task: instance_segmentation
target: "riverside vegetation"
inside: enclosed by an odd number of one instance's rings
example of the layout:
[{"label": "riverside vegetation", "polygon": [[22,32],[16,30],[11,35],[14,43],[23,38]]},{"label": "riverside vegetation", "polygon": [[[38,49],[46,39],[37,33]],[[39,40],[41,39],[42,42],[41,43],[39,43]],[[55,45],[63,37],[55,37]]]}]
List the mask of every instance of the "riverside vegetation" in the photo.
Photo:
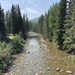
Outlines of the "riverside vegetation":
[{"label": "riverside vegetation", "polygon": [[17,53],[21,53],[23,51],[23,47],[25,43],[27,33],[29,30],[29,23],[28,19],[26,15],[22,15],[24,16],[22,18],[20,10],[19,5],[12,5],[10,12],[9,9],[6,13],[5,15],[4,12],[2,8],[1,9],[1,4],[0,6],[0,73],[3,74],[1,73],[6,72],[7,68],[11,65],[13,58]]}]

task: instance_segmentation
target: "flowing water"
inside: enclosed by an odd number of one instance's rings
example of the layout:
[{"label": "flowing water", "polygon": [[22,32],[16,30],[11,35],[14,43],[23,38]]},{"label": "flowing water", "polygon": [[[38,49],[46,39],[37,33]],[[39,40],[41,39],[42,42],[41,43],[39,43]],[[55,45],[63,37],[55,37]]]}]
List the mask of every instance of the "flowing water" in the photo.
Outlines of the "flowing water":
[{"label": "flowing water", "polygon": [[47,64],[48,59],[46,57],[46,53],[42,47],[38,40],[38,38],[28,38],[27,40],[27,44],[25,49],[23,53],[18,55],[18,56],[17,60],[14,61],[15,65],[14,65],[12,69],[11,67],[10,73],[9,71],[8,75],[39,75],[37,74],[42,75],[48,75],[50,71],[47,71],[47,67],[49,67],[50,66],[51,67],[49,64]]},{"label": "flowing water", "polygon": [[[55,50],[53,54],[49,49],[46,48],[46,50],[39,41],[37,37],[32,37],[27,39],[27,43],[25,47],[24,52],[18,55],[17,59],[13,62],[14,64],[11,68],[7,75],[68,75],[65,71],[64,73],[64,70],[61,70],[61,72],[56,71],[56,68],[59,68],[67,70],[72,70],[72,68],[74,69],[75,67],[74,67],[70,68],[71,67],[67,68],[67,65],[71,66],[71,64],[67,64],[68,61],[70,63],[68,60],[65,62],[66,57],[67,57],[71,58],[70,57],[69,55],[66,55],[63,52],[62,53],[60,51],[55,54],[54,54],[56,50]],[[54,51],[52,49],[54,48],[55,49],[52,45],[52,44],[48,47],[52,48],[51,47],[53,48],[50,50]],[[64,55],[63,55],[59,55],[63,53]],[[63,58],[60,59],[60,57],[63,57]],[[71,74],[69,75],[74,75],[75,74]],[[59,59],[57,59],[58,56]],[[60,65],[60,66],[57,65],[61,64]],[[64,56],[65,55],[65,56],[64,58]],[[66,68],[68,69],[65,69]]]}]

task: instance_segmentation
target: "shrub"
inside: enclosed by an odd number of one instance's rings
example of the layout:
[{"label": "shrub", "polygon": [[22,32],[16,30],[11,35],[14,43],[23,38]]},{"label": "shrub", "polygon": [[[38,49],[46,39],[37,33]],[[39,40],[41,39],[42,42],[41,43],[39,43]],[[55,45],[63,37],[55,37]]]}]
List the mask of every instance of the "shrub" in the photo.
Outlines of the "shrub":
[{"label": "shrub", "polygon": [[0,41],[0,72],[4,72],[2,71],[6,70],[7,66],[10,64],[11,54],[11,50],[12,48],[9,43],[8,46],[5,42],[1,43]]},{"label": "shrub", "polygon": [[12,54],[16,54],[22,52],[23,50],[23,43],[25,43],[24,39],[19,35],[15,35],[14,37],[9,44],[8,44],[4,42],[0,42],[0,75],[1,75],[1,73],[5,71],[6,70],[7,70],[8,65],[10,65],[12,63],[11,58],[12,58]]},{"label": "shrub", "polygon": [[15,54],[19,53],[23,51],[23,45],[22,44],[24,40],[23,39],[20,35],[15,35],[15,36],[11,42],[12,48],[13,48],[13,52],[11,53]]}]

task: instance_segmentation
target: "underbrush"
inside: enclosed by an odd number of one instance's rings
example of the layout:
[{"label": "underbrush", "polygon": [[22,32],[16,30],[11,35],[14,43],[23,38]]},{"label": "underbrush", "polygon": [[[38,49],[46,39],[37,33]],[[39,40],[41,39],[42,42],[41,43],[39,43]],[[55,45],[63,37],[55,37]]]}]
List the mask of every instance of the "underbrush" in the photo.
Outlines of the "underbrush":
[{"label": "underbrush", "polygon": [[13,49],[12,54],[16,54],[22,52],[23,50],[23,44],[25,44],[25,40],[19,35],[15,35],[15,36],[11,41],[10,43]]},{"label": "underbrush", "polygon": [[7,67],[11,62],[10,63],[11,56],[11,52],[12,46],[10,44],[6,45],[8,44],[4,42],[0,42],[0,72],[2,72],[7,69]]},{"label": "underbrush", "polygon": [[19,35],[15,35],[13,39],[9,39],[12,40],[8,43],[4,42],[0,42],[0,73],[6,72],[4,71],[8,69],[6,68],[11,65],[10,64],[12,63],[11,59],[12,61],[12,56],[18,53],[21,53],[23,50],[23,45],[25,44],[25,40]]}]

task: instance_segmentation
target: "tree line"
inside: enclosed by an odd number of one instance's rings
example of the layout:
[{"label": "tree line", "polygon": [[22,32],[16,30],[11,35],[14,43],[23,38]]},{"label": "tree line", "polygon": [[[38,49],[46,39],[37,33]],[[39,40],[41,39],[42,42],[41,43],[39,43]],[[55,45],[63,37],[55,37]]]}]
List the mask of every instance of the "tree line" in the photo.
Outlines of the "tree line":
[{"label": "tree line", "polygon": [[38,24],[37,22],[34,28],[35,31],[40,33],[44,36],[43,37],[47,38],[52,42],[56,43],[56,45],[57,45],[59,49],[65,50],[66,52],[74,54],[75,52],[75,0],[60,0],[60,2],[58,3],[53,4],[52,8],[51,6],[47,13],[46,12],[44,16],[43,14],[39,17]]},{"label": "tree line", "polygon": [[4,14],[4,10],[2,8],[0,3],[0,41],[6,38],[5,37],[5,36],[10,34],[14,34],[13,35],[21,33],[22,36],[25,40],[26,38],[27,33],[29,30],[29,21],[27,15],[23,14],[23,16],[22,16],[19,5],[12,5],[11,10],[9,10],[5,13],[7,14]]}]

